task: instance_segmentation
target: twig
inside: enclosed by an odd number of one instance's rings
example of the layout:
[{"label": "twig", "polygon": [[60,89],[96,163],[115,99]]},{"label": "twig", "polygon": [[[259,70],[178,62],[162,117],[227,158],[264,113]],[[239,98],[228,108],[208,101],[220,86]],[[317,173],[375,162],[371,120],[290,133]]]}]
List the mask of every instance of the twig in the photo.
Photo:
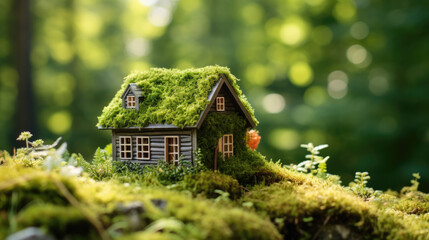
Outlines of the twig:
[{"label": "twig", "polygon": [[88,220],[96,229],[102,240],[109,240],[110,238],[105,232],[101,222],[97,219],[93,217],[90,213],[83,208],[79,202],[68,190],[62,182],[57,180],[52,177],[51,178],[53,182],[58,188],[63,195],[70,203],[72,205],[78,209]]},{"label": "twig", "polygon": [[331,216],[328,216],[325,220],[323,224],[315,234],[312,239],[313,240],[317,239],[318,236],[322,230],[326,225],[330,219]]}]

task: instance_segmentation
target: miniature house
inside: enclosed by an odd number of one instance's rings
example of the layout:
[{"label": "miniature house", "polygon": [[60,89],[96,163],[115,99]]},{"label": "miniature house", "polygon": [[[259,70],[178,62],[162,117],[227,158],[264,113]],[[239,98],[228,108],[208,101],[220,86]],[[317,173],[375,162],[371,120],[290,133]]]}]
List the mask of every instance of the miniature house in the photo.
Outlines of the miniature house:
[{"label": "miniature house", "polygon": [[[256,126],[257,122],[253,114],[253,110],[238,87],[236,78],[229,73],[229,69],[217,66],[195,69],[182,70],[172,69],[151,69],[145,72],[134,73],[126,77],[124,84],[115,97],[105,109],[99,118],[98,129],[112,130],[112,151],[114,160],[135,162],[145,165],[155,165],[160,160],[176,165],[181,161],[194,161],[196,152],[199,146],[198,132],[203,125],[208,114],[219,114],[223,116],[234,113],[246,121],[245,131]],[[225,133],[217,141],[217,147],[212,151],[217,151],[224,159],[234,155],[234,133]]]}]

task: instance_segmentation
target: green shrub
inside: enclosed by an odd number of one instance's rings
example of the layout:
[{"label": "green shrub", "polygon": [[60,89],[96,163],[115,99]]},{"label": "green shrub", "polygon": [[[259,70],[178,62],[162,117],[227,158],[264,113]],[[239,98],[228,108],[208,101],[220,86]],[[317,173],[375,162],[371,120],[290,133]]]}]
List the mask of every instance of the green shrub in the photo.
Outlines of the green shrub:
[{"label": "green shrub", "polygon": [[229,193],[229,197],[232,199],[238,199],[241,195],[241,190],[238,181],[234,179],[230,176],[210,171],[205,171],[199,173],[185,176],[184,183],[184,188],[192,192],[194,196],[197,195],[201,195],[208,198],[215,198],[220,195],[214,191],[217,190],[221,190]]},{"label": "green shrub", "polygon": [[114,168],[116,173],[116,177],[120,179],[129,178],[138,178],[142,181],[146,181],[146,178],[150,178],[153,180],[149,180],[164,185],[171,185],[183,180],[185,176],[190,174],[194,174],[206,169],[202,163],[197,160],[192,164],[191,162],[179,160],[178,166],[176,166],[160,160],[157,166],[143,166],[139,163],[127,162],[114,162]]}]

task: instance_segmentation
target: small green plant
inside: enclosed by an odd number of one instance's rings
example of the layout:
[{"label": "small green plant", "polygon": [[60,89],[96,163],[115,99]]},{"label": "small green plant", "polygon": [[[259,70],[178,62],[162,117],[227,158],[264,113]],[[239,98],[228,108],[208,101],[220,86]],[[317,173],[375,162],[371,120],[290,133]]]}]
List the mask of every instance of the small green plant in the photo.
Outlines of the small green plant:
[{"label": "small green plant", "polygon": [[214,192],[216,194],[218,194],[218,197],[213,200],[216,202],[223,203],[227,203],[231,201],[230,197],[230,193],[228,192],[223,191],[219,189],[215,189]]},{"label": "small green plant", "polygon": [[420,173],[413,173],[414,180],[413,178],[411,181],[411,186],[407,186],[402,188],[401,190],[401,194],[403,195],[407,193],[413,192],[417,192],[418,191],[419,183],[419,179],[421,178],[419,174]]},{"label": "small green plant", "polygon": [[319,151],[323,149],[328,147],[328,145],[326,144],[315,146],[310,142],[311,143],[305,144],[301,144],[301,147],[305,148],[311,153],[307,155],[304,158],[309,159],[302,162],[297,165],[292,165],[292,168],[300,172],[309,173],[316,175],[320,177],[325,178],[327,177],[327,165],[326,163],[329,158],[329,156],[325,157],[319,156],[320,152]]},{"label": "small green plant", "polygon": [[44,142],[42,139],[38,139],[32,142],[31,143],[31,144],[33,148],[38,147],[39,147],[43,146]]},{"label": "small green plant", "polygon": [[372,197],[376,197],[380,195],[382,193],[379,191],[374,191],[374,189],[367,187],[368,180],[370,179],[368,172],[356,172],[355,174],[355,178],[353,182],[349,183],[349,189],[356,194],[360,196],[366,200]]},{"label": "small green plant", "polygon": [[202,171],[206,169],[204,165],[197,159],[194,164],[188,161],[184,161],[179,157],[179,162],[177,166],[175,166],[164,161],[160,160],[158,164],[157,168],[154,168],[158,176],[159,181],[164,185],[168,185],[176,183],[183,180],[185,176],[191,174],[195,174]]},{"label": "small green plant", "polygon": [[22,132],[21,133],[17,139],[18,140],[25,141],[26,143],[26,148],[30,147],[29,146],[29,139],[33,136],[30,132],[26,131]]}]

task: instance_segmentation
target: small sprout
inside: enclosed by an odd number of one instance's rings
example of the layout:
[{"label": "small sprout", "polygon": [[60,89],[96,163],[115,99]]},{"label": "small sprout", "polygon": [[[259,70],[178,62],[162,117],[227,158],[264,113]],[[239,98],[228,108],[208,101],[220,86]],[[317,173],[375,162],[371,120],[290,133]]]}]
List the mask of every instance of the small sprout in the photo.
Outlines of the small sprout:
[{"label": "small sprout", "polygon": [[357,194],[366,200],[372,197],[376,197],[380,195],[382,193],[379,191],[374,191],[374,189],[367,187],[368,179],[369,181],[371,177],[369,176],[368,172],[356,172],[354,181],[349,184],[349,189],[353,192]]},{"label": "small sprout", "polygon": [[316,148],[311,142],[307,144],[301,144],[300,146],[307,149],[310,153],[304,157],[309,160],[307,160],[302,162],[297,165],[291,167],[300,172],[309,173],[316,175],[323,178],[326,178],[328,174],[327,173],[327,165],[326,163],[329,158],[329,156],[324,158],[317,155],[320,153],[319,150],[329,147],[327,146],[329,145],[325,144],[316,146]]},{"label": "small sprout", "polygon": [[28,148],[28,140],[33,136],[30,132],[26,131],[22,132],[21,133],[17,139],[17,140],[26,141],[26,148]]},{"label": "small sprout", "polygon": [[42,146],[44,143],[45,142],[41,139],[37,139],[39,140],[36,140],[32,142],[31,143],[32,147],[34,148]]}]

